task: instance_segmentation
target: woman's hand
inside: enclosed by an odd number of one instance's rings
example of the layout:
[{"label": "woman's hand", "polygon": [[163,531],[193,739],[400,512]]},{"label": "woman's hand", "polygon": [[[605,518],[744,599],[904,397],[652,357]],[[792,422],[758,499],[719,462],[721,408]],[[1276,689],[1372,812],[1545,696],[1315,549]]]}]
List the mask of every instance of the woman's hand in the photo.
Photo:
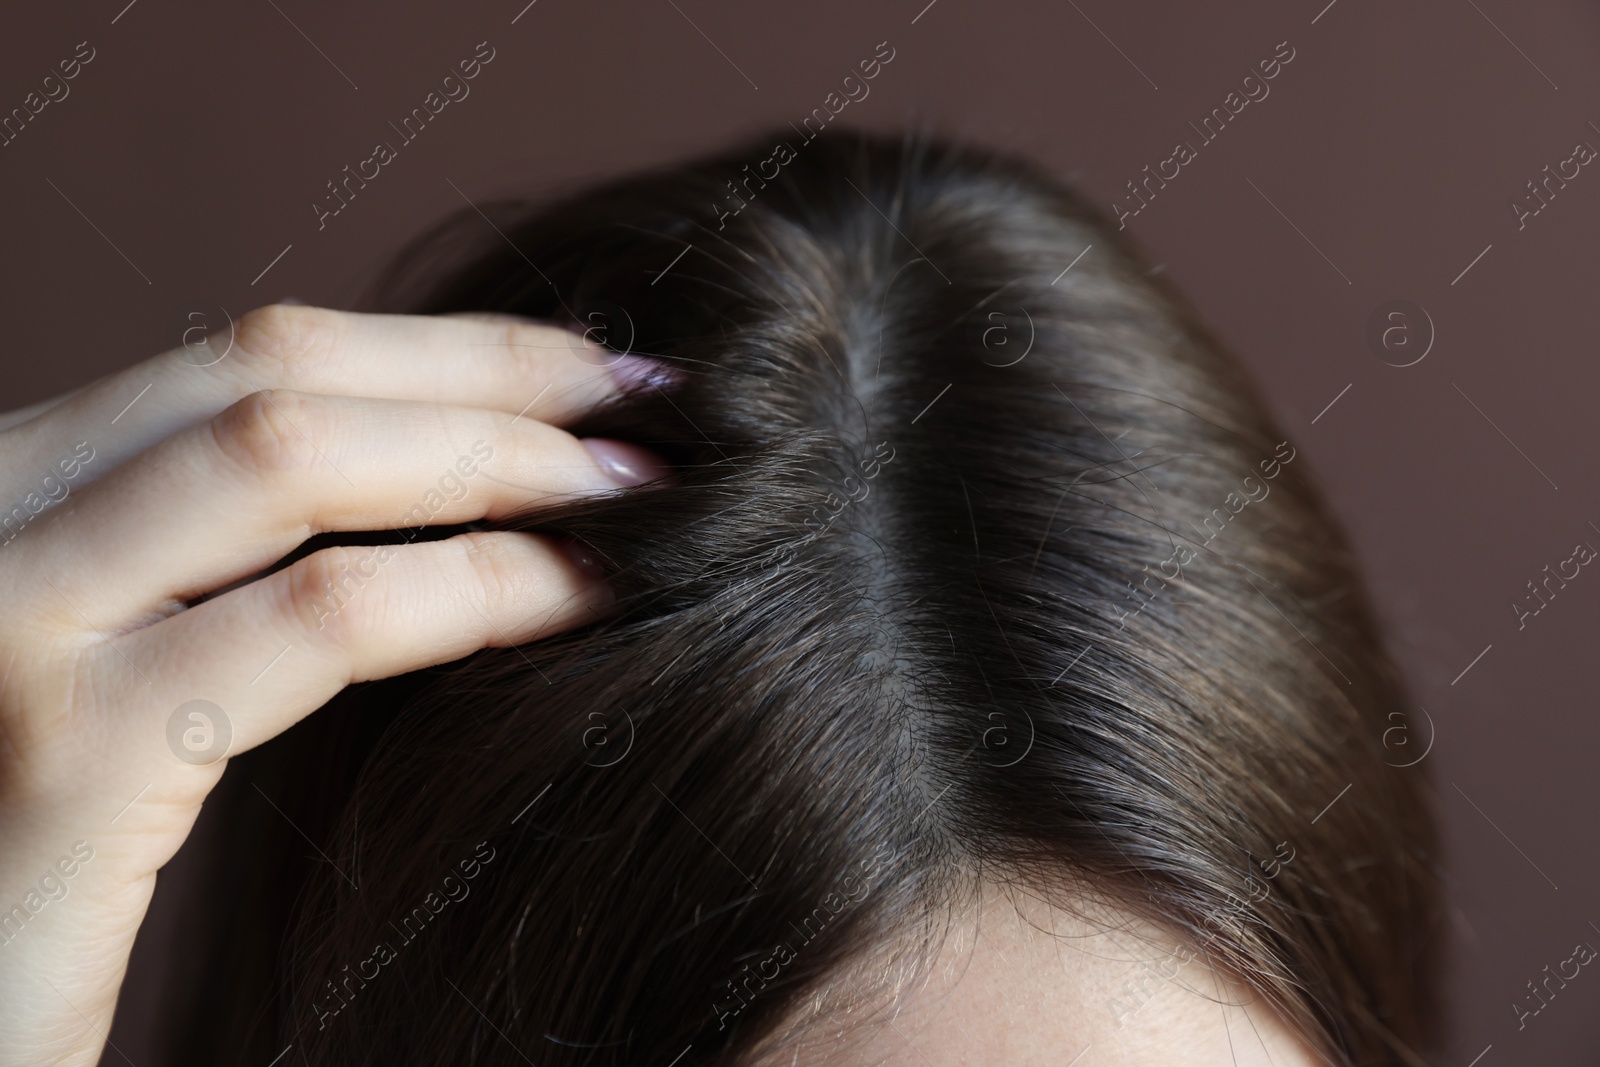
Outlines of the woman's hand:
[{"label": "woman's hand", "polygon": [[497,517],[541,500],[641,483],[663,472],[650,453],[616,442],[582,442],[557,427],[618,391],[617,358],[558,328],[483,316],[435,318],[351,314],[279,305],[246,314],[229,336],[177,349],[0,423],[0,789],[0,1063],[93,1065],[99,1060],[132,944],[161,868],[181,846],[227,759],[277,735],[351,684],[447,662],[482,647],[522,642],[592,620],[610,599],[605,587],[557,544],[531,535],[490,531],[376,548],[328,548],[244,585],[316,532],[393,529]]}]

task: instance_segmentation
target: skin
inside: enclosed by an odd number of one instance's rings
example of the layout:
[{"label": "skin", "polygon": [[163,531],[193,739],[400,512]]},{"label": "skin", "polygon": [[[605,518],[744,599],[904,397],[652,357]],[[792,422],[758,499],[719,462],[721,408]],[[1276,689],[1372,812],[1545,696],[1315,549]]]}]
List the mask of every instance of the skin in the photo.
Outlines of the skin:
[{"label": "skin", "polygon": [[1317,1067],[1327,1061],[1296,1036],[1275,1012],[1165,932],[1125,912],[1077,897],[1066,910],[1019,889],[985,884],[979,900],[956,915],[930,966],[897,993],[873,996],[870,966],[842,976],[785,1029],[793,1036],[762,1056],[757,1067],[989,1067],[1130,1067],[1159,1064],[1228,1067]]},{"label": "skin", "polygon": [[203,698],[221,708],[233,735],[228,755],[248,751],[323,705],[344,686],[445,663],[483,647],[524,642],[591,620],[611,595],[580,559],[552,540],[518,533],[472,532],[436,542],[404,543],[332,614],[325,584],[374,571],[369,549],[326,548],[275,573],[261,574],[315,532],[392,529],[478,441],[494,450],[456,501],[436,495],[431,523],[463,523],[582,493],[614,491],[665,473],[653,456],[623,443],[583,443],[559,427],[621,389],[626,378],[606,355],[565,330],[484,316],[425,318],[268,306],[238,320],[230,348],[223,337],[179,348],[41,405],[0,418],[0,508],[26,502],[82,441],[94,454],[0,550],[0,908],[22,905],[28,917],[0,936],[0,1064],[92,1065],[99,1060],[131,949],[158,873],[183,843],[227,759],[197,765],[179,758],[167,725],[180,705]]}]

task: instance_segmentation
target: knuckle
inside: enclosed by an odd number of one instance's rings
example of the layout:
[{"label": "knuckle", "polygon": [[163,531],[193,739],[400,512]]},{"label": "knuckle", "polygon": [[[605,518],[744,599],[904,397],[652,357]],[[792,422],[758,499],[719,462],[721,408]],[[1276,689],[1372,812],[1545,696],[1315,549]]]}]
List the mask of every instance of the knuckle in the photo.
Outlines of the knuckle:
[{"label": "knuckle", "polygon": [[525,599],[529,579],[528,556],[505,533],[464,533],[453,540],[460,545],[467,571],[473,583],[471,593],[476,596],[478,605],[492,620],[500,612]]},{"label": "knuckle", "polygon": [[382,612],[383,602],[377,571],[378,549],[334,545],[314,553],[298,561],[286,570],[283,585],[283,613],[293,626],[337,646],[349,645],[370,629]]},{"label": "knuckle", "polygon": [[315,382],[333,357],[341,331],[342,317],[338,311],[301,305],[274,304],[251,310],[239,318],[235,338],[239,354],[238,364],[261,380],[284,384]]},{"label": "knuckle", "polygon": [[518,371],[525,371],[533,368],[539,359],[538,350],[528,347],[527,329],[522,323],[514,320],[508,320],[498,323],[500,336],[497,340],[504,348],[509,360]]},{"label": "knuckle", "polygon": [[279,389],[254,392],[232,405],[211,421],[212,437],[219,452],[229,461],[251,478],[261,480],[310,469],[322,460],[322,448],[328,437],[329,414],[324,403],[308,395]]},{"label": "knuckle", "polygon": [[[531,382],[551,379],[553,366],[562,366],[561,352],[549,348],[551,341],[542,330],[531,329],[525,321],[510,319],[501,325],[503,332],[499,340],[508,356],[508,370],[520,379],[524,378]],[[586,346],[578,335],[560,331],[566,335],[562,341],[574,352],[582,352]]]}]

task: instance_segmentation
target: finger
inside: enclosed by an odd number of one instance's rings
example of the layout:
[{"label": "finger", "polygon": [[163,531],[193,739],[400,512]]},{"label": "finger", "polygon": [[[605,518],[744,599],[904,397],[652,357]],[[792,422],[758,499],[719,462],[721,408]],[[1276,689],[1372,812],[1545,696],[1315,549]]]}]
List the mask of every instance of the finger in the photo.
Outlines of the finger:
[{"label": "finger", "polygon": [[94,383],[5,431],[5,448],[0,450],[0,489],[24,490],[78,442],[87,442],[97,456],[73,478],[71,489],[89,483],[153,444],[214,415],[245,395],[269,387],[330,394],[432,402],[500,410],[555,424],[566,423],[640,378],[644,360],[615,353],[557,326],[503,318],[412,316],[351,313],[297,305],[272,305],[252,311],[193,345],[181,346]]},{"label": "finger", "polygon": [[[119,650],[143,677],[130,679],[170,698],[155,705],[162,722],[131,722],[144,744],[166,727],[165,716],[190,699],[208,700],[224,710],[232,733],[231,753],[239,753],[280,733],[352,683],[391,676],[454,660],[480,648],[519,644],[596,620],[612,602],[608,588],[551,539],[512,532],[477,532],[438,541],[378,549],[338,547],[319,551],[283,570],[116,641]],[[359,585],[344,581],[349,574],[364,574]]]},{"label": "finger", "polygon": [[479,409],[276,391],[253,394],[202,426],[189,429],[130,461],[118,475],[88,488],[71,506],[49,516],[38,537],[11,547],[28,564],[14,571],[25,588],[49,575],[59,596],[40,586],[13,602],[40,605],[41,614],[7,625],[81,626],[72,604],[93,601],[96,630],[126,630],[170,612],[171,605],[260,572],[317,532],[396,529],[395,543],[414,539],[424,526],[499,518],[531,506],[638,484],[662,475],[666,468],[647,451],[621,442],[580,440],[563,430],[530,419]]},{"label": "finger", "polygon": [[569,422],[616,392],[618,384],[636,378],[639,359],[614,353],[565,328],[504,315],[474,314],[427,316],[354,313],[288,305],[264,307],[242,318],[236,336],[235,373],[254,389],[285,387],[308,392],[434,402],[507,411],[554,424]]}]

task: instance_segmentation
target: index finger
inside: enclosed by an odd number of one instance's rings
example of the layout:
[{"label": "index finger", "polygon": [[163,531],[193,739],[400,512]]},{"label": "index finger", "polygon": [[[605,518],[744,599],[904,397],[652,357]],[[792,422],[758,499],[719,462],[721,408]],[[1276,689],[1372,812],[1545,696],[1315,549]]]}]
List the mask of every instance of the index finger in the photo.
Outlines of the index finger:
[{"label": "index finger", "polygon": [[637,376],[638,357],[615,353],[566,328],[511,316],[482,313],[430,316],[354,313],[295,305],[270,305],[242,316],[234,333],[233,373],[247,382],[246,394],[265,388],[303,389],[326,394],[428,402],[502,410],[558,425],[572,421]]},{"label": "index finger", "polygon": [[558,425],[568,423],[641,378],[641,358],[612,352],[565,328],[504,316],[428,316],[357,313],[298,305],[271,305],[249,312],[202,342],[180,347],[94,382],[8,432],[8,458],[29,472],[81,439],[93,445],[97,461],[85,468],[85,482],[101,476],[133,454],[213,416],[244,396],[271,387],[337,395],[438,403],[501,410]]}]

